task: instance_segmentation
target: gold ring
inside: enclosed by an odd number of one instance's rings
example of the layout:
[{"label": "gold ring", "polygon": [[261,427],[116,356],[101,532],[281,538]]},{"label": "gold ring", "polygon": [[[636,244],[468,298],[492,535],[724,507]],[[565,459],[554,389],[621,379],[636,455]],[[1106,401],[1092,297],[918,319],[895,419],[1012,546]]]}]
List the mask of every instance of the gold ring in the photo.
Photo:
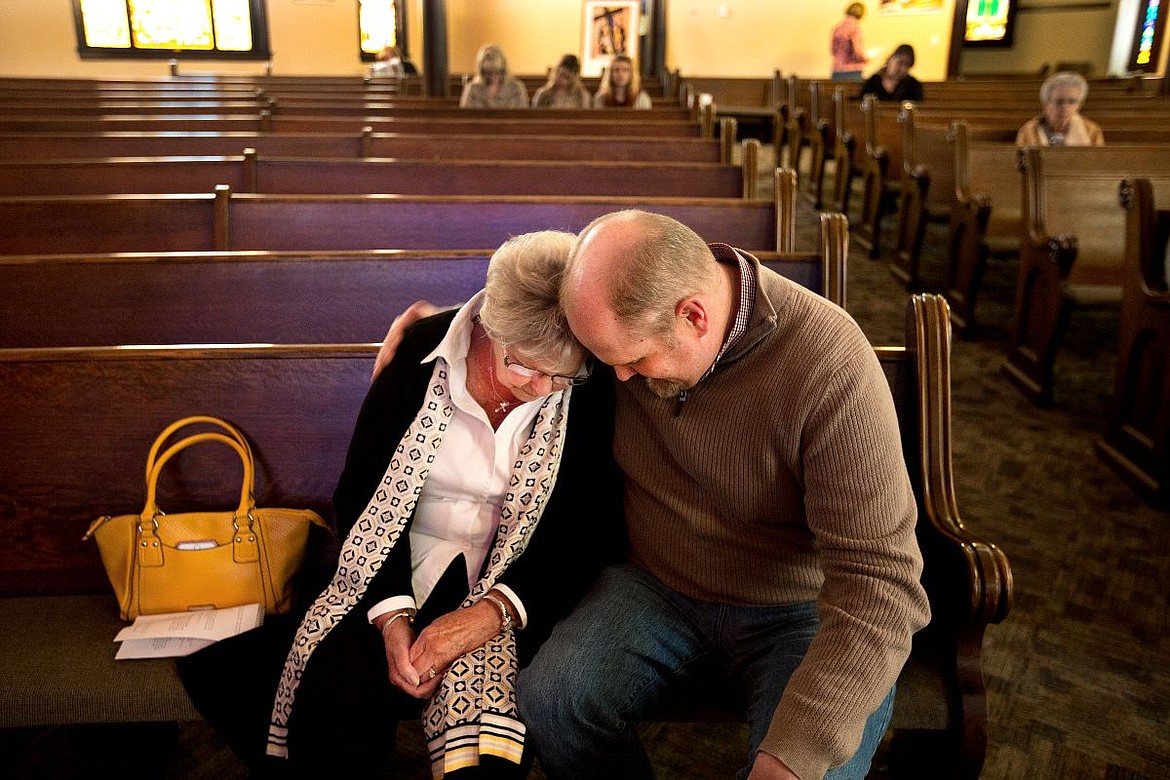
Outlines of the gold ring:
[{"label": "gold ring", "polygon": [[438,675],[435,669],[432,665],[428,670],[429,675],[429,679],[433,679]]}]

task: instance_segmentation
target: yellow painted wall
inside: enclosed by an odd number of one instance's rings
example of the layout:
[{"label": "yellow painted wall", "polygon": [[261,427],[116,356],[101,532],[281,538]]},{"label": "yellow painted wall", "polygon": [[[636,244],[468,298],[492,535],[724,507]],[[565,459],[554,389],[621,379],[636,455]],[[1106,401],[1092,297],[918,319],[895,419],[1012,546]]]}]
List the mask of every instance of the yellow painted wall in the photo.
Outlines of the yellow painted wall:
[{"label": "yellow painted wall", "polygon": [[[847,3],[829,1],[779,3],[772,0],[732,0],[723,3],[704,0],[670,0],[668,7],[668,66],[680,68],[684,74],[700,76],[734,76],[767,74],[774,69],[809,77],[828,77],[830,68],[828,48],[830,30],[840,19]],[[878,69],[896,45],[907,41],[915,47],[917,58],[914,75],[929,80],[945,78],[954,0],[944,0],[944,8],[938,12],[896,16],[879,14],[877,0],[869,0],[867,13],[861,24],[865,48],[871,59],[867,72]]]},{"label": "yellow painted wall", "polygon": [[[694,76],[765,76],[776,70],[815,78],[829,75],[828,35],[847,3],[841,0],[667,0],[668,67]],[[502,44],[516,72],[541,73],[565,52],[581,52],[581,0],[447,0],[450,72],[472,71],[476,49],[486,41]],[[167,61],[79,60],[70,5],[66,0],[1,0],[0,5],[0,75],[87,76],[166,76]],[[274,74],[359,74],[365,70],[357,54],[356,0],[267,0]],[[964,61],[971,70],[1033,70],[1068,46],[1068,59],[1091,59],[1106,67],[1114,12],[1080,12],[1074,35],[1053,13],[1022,15],[1015,50],[964,53]],[[888,16],[878,12],[879,0],[868,0],[869,12],[862,23],[864,39],[875,70],[897,43],[911,42],[919,55],[914,74],[928,80],[944,78],[954,0],[944,0],[943,10],[927,14]],[[182,72],[261,73],[263,63],[195,60],[181,64]],[[422,0],[408,0],[411,54],[416,61],[422,61]]]}]

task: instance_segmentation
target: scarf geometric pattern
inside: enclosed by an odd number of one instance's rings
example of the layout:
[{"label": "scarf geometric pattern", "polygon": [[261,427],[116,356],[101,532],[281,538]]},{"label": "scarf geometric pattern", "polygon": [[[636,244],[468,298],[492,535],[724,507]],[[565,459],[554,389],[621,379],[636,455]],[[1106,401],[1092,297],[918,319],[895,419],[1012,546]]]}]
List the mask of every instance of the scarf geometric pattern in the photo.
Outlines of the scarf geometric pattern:
[{"label": "scarf geometric pattern", "polygon": [[[453,413],[446,369],[442,360],[437,362],[423,405],[398,445],[382,481],[343,544],[334,578],[303,618],[287,658],[274,702],[267,749],[269,755],[287,758],[288,724],[295,694],[308,659],[319,644],[361,598],[410,520]],[[424,711],[423,724],[430,750],[434,778],[461,767],[478,765],[480,755],[494,755],[519,764],[523,747],[524,727],[516,716],[515,682],[517,671],[515,637],[508,629],[461,658],[455,660]],[[556,402],[549,396],[537,413],[531,433],[517,455],[502,506],[500,522],[483,573],[461,606],[475,604],[492,588],[507,566],[525,550],[558,474],[571,388],[565,388]]]}]

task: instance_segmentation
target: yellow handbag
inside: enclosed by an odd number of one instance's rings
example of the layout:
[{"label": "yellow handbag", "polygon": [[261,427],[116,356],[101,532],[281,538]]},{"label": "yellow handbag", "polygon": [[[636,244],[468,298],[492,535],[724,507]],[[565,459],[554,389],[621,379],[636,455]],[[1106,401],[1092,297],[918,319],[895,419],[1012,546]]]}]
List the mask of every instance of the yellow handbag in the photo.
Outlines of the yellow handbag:
[{"label": "yellow handbag", "polygon": [[[262,603],[267,614],[286,612],[292,607],[294,578],[303,559],[310,529],[314,524],[328,530],[325,521],[312,510],[256,508],[254,501],[254,462],[248,441],[236,427],[218,418],[194,415],[174,422],[157,437],[146,460],[146,504],[141,514],[99,518],[91,524],[85,538],[94,537],[124,620],[132,620],[141,615]],[[244,466],[237,510],[165,514],[157,505],[157,483],[162,469],[170,459],[188,447],[209,442],[230,446]],[[180,428],[199,423],[217,426],[219,431],[190,434],[163,450],[164,443]]]}]

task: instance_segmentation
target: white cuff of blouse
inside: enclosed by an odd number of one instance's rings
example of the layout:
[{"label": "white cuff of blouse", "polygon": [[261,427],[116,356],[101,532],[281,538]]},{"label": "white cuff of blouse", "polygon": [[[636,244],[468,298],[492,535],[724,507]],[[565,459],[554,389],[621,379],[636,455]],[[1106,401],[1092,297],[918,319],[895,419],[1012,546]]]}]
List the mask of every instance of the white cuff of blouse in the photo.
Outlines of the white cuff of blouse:
[{"label": "white cuff of blouse", "polygon": [[[367,619],[371,624],[378,617],[385,614],[406,609],[416,610],[414,597],[404,595],[385,599],[377,603],[367,611]],[[523,603],[511,588],[505,585],[497,583],[494,588],[502,592],[508,599],[516,610],[518,618],[516,622],[519,628],[524,628],[527,623],[527,615]]]}]

